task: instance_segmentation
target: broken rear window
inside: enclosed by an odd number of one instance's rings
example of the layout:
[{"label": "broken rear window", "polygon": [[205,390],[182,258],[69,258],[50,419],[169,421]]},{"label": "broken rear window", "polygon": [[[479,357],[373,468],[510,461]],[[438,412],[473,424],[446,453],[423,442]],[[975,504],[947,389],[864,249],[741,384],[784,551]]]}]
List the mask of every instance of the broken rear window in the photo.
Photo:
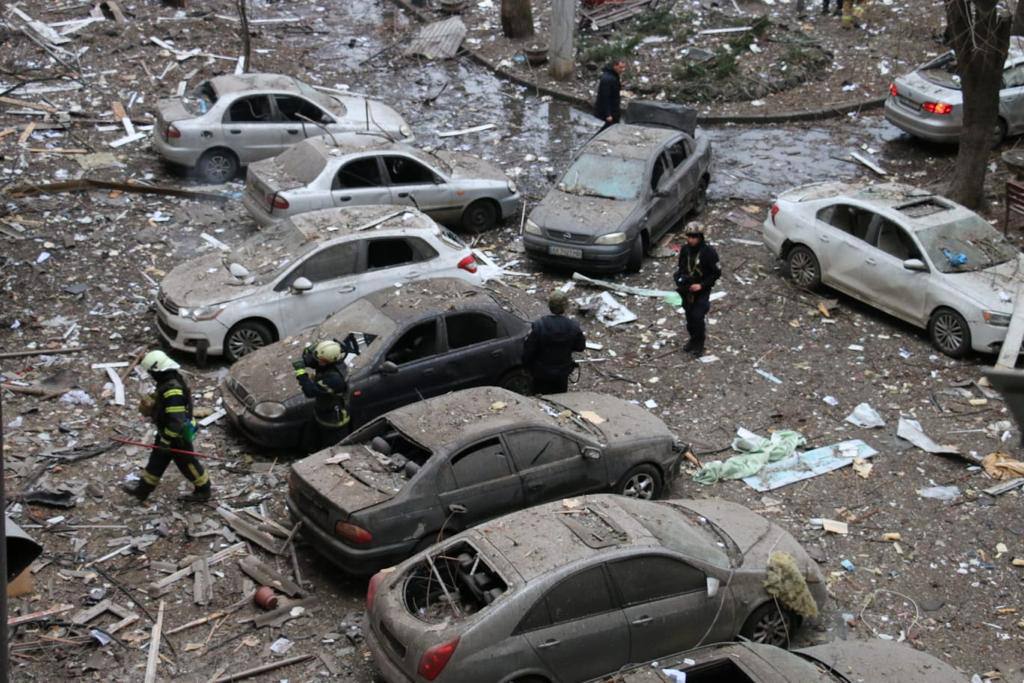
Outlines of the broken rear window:
[{"label": "broken rear window", "polygon": [[557,188],[563,192],[584,196],[592,196],[616,200],[632,200],[638,198],[644,177],[646,164],[643,160],[617,158],[587,153],[575,160],[563,177]]},{"label": "broken rear window", "polygon": [[415,475],[431,456],[432,452],[411,439],[384,417],[375,421],[360,431],[356,437],[356,443],[362,444],[378,457],[378,461],[384,464],[393,472],[401,472],[407,480]]},{"label": "broken rear window", "polygon": [[1018,249],[1011,244],[987,222],[980,217],[973,214],[964,218],[924,229],[917,232],[917,236],[932,262],[939,271],[945,273],[965,272],[983,270],[1016,259],[1019,253]]},{"label": "broken rear window", "polygon": [[[373,335],[372,348],[376,350],[380,341],[392,333],[396,326],[393,320],[380,311],[369,301],[365,299],[360,299],[326,319],[317,329],[316,338],[328,338],[343,339],[351,332],[361,333],[365,335]],[[351,367],[358,365],[370,358],[371,354],[366,353],[366,349],[361,346],[362,353],[354,357]]]},{"label": "broken rear window", "polygon": [[406,609],[417,618],[428,623],[439,623],[447,620],[460,619],[479,613],[508,590],[508,584],[481,553],[469,541],[462,541],[430,553],[422,560],[411,567],[406,576],[403,590]]},{"label": "broken rear window", "polygon": [[209,111],[217,101],[217,96],[212,84],[208,81],[204,81],[197,86],[192,92],[182,98],[183,106],[192,114],[198,116],[202,115]]},{"label": "broken rear window", "polygon": [[276,165],[283,173],[303,184],[308,184],[318,178],[326,165],[326,159],[316,150],[305,144],[290,146],[286,151],[277,158]]}]

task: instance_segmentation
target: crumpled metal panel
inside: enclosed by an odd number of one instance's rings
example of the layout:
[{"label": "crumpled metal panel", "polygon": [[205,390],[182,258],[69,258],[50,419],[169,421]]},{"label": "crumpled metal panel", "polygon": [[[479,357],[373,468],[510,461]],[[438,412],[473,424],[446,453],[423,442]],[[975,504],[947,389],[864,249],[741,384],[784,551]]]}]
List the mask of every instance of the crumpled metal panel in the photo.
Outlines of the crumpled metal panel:
[{"label": "crumpled metal panel", "polygon": [[404,51],[404,55],[421,55],[429,59],[446,59],[454,57],[460,47],[467,32],[466,27],[459,17],[453,17],[429,24],[420,29],[417,35]]}]

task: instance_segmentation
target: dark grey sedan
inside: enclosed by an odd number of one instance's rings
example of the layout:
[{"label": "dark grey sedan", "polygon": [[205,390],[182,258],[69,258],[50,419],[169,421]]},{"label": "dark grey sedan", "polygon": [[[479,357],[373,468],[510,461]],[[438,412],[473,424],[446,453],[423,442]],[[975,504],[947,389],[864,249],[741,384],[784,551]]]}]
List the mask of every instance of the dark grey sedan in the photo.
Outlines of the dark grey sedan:
[{"label": "dark grey sedan", "polygon": [[690,212],[700,213],[705,207],[711,157],[710,141],[697,129],[691,133],[671,127],[622,123],[610,126],[585,145],[558,183],[532,212],[525,223],[523,242],[527,255],[543,264],[589,272],[639,272],[645,252]]},{"label": "dark grey sedan", "polygon": [[288,508],[318,552],[350,574],[364,575],[393,564],[445,536],[506,513],[547,501],[583,493],[609,490],[639,498],[659,496],[667,482],[678,474],[681,457],[672,434],[661,420],[642,408],[613,397],[590,393],[570,393],[532,398],[494,387],[480,387],[437,397],[392,411],[362,428],[340,444],[294,463],[289,479]]}]

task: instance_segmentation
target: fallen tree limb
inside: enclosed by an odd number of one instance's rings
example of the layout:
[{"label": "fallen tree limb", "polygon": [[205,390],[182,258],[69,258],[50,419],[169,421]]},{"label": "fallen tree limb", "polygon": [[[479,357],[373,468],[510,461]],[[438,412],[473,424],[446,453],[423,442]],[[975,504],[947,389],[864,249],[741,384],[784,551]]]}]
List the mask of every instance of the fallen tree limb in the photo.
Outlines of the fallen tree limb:
[{"label": "fallen tree limb", "polygon": [[65,347],[56,349],[35,349],[0,353],[0,359],[30,356],[37,355],[49,355],[80,352],[86,350],[91,347]]},{"label": "fallen tree limb", "polygon": [[224,676],[214,679],[212,683],[228,683],[232,681],[237,681],[256,676],[260,674],[275,670],[312,659],[315,656],[311,654],[306,654],[266,664],[236,673]]},{"label": "fallen tree limb", "polygon": [[130,181],[111,181],[89,178],[83,178],[75,180],[49,183],[12,185],[4,191],[8,196],[16,198],[46,194],[51,194],[97,190],[117,190],[130,193],[151,194],[180,197],[200,200],[227,201],[233,198],[229,195],[216,193],[153,185]]}]

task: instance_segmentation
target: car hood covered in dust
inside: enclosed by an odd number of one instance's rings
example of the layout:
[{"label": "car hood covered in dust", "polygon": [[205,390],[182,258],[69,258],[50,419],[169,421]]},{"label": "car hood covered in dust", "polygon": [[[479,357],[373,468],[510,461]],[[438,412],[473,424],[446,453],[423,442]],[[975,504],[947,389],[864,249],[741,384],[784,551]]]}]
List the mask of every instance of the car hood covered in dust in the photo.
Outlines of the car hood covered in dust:
[{"label": "car hood covered in dust", "polygon": [[771,552],[779,551],[788,553],[794,557],[801,569],[807,570],[814,564],[796,540],[781,528],[741,505],[721,500],[686,500],[684,507],[707,519],[731,538],[735,543],[743,557],[743,566],[750,569],[766,566]]},{"label": "car hood covered in dust", "polygon": [[956,272],[944,274],[957,289],[980,304],[998,311],[1012,312],[1013,300],[1018,288],[1024,281],[1024,254],[1016,259],[981,271]]},{"label": "car hood covered in dust", "polygon": [[291,362],[300,359],[305,346],[314,342],[317,331],[315,327],[296,335],[258,349],[241,357],[230,367],[229,376],[243,386],[256,402],[271,401],[283,403],[290,398],[301,395],[301,389],[296,379]]},{"label": "car hood covered in dust", "polygon": [[853,681],[890,681],[902,683],[966,683],[967,678],[934,656],[904,646],[895,651],[892,644],[881,641],[862,641],[849,640],[833,642],[796,651],[799,655],[819,662],[844,678]]},{"label": "car hood covered in dust", "polygon": [[450,167],[452,180],[483,180],[508,181],[507,177],[503,170],[495,164],[470,154],[440,150],[432,154]]},{"label": "car hood covered in dust", "polygon": [[548,193],[538,206],[531,212],[530,219],[543,229],[550,231],[590,235],[594,237],[617,231],[636,209],[638,203],[634,200],[617,200],[599,197],[571,194],[555,189]]},{"label": "car hood covered in dust", "polygon": [[605,421],[595,426],[603,435],[609,446],[627,446],[638,441],[655,438],[674,439],[674,435],[663,422],[649,411],[639,406],[611,396],[590,392],[575,392],[570,394],[551,395],[551,400],[578,413],[592,412]]},{"label": "car hood covered in dust", "polygon": [[222,260],[223,256],[218,250],[190,260],[175,267],[165,276],[160,285],[162,291],[176,306],[193,307],[229,302],[252,294],[258,290],[259,284],[248,284],[232,275]]}]

